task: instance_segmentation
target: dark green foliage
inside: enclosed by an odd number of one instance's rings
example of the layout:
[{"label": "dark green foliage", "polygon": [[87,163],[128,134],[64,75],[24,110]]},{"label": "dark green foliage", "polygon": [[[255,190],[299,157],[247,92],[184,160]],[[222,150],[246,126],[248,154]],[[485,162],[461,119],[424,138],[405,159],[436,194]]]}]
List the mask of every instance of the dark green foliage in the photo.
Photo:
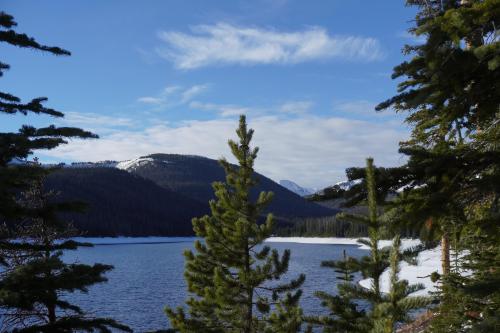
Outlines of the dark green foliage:
[{"label": "dark green foliage", "polygon": [[400,250],[401,245],[400,236],[398,235],[394,237],[392,247],[390,251],[390,289],[388,294],[382,294],[381,302],[377,304],[373,310],[374,323],[372,333],[390,333],[394,332],[397,323],[406,322],[411,320],[409,314],[411,310],[419,309],[431,304],[432,300],[430,297],[416,296],[408,296],[412,293],[422,289],[423,285],[409,285],[407,280],[399,280],[398,276],[400,269],[399,264],[403,258],[403,256]]},{"label": "dark green foliage", "polygon": [[[401,143],[400,151],[409,157],[404,181],[406,189],[392,204],[391,220],[400,224],[405,223],[420,231],[425,239],[441,239],[443,250],[443,274],[440,278],[441,287],[439,314],[430,327],[435,332],[475,331],[498,326],[499,300],[499,287],[493,282],[500,269],[498,258],[500,254],[499,232],[500,154],[498,142],[500,142],[500,85],[500,42],[498,38],[498,26],[500,18],[500,0],[425,1],[411,0],[406,3],[419,9],[414,26],[410,32],[427,39],[420,45],[406,47],[405,52],[413,57],[395,68],[393,78],[402,78],[397,95],[380,104],[377,109],[382,110],[390,107],[407,114],[406,120],[412,127],[412,137],[406,142]],[[460,255],[450,258],[450,246]],[[465,269],[473,271],[471,276],[462,276]]]},{"label": "dark green foliage", "polygon": [[337,220],[334,215],[330,217],[316,218],[302,218],[292,219],[291,221],[278,224],[275,230],[275,236],[290,237],[298,236],[307,237],[356,237],[367,236],[367,230],[366,225],[358,224]]},{"label": "dark green foliage", "polygon": [[78,330],[109,332],[111,327],[126,331],[131,331],[127,327],[107,318],[94,318],[86,315],[79,307],[68,302],[62,296],[76,291],[87,292],[89,286],[107,281],[103,274],[112,269],[112,266],[100,264],[89,265],[64,263],[61,258],[63,251],[76,249],[80,246],[92,246],[88,244],[65,240],[76,233],[73,228],[60,219],[60,212],[80,208],[77,203],[62,203],[53,201],[54,192],[44,192],[43,187],[43,178],[33,183],[32,187],[18,200],[20,205],[38,213],[36,218],[25,218],[17,223],[15,235],[17,239],[13,246],[5,246],[0,250],[4,259],[0,283],[0,308],[3,313],[2,325],[17,332],[71,332]]},{"label": "dark green foliage", "polygon": [[[79,200],[89,204],[85,214],[70,214],[64,216],[69,220],[73,221],[75,226],[89,236],[112,236],[116,235],[137,236],[155,235],[172,236],[187,236],[194,235],[190,221],[192,217],[206,214],[210,210],[197,199],[196,191],[205,185],[198,180],[205,172],[197,162],[208,160],[207,169],[214,161],[205,158],[179,155],[162,155],[162,159],[153,161],[154,166],[141,165],[128,172],[114,168],[102,167],[68,167],[58,168],[47,177],[47,189],[61,192],[60,198],[63,202],[67,199]],[[263,176],[255,174],[262,183],[255,187],[271,191],[282,189],[280,203],[274,206],[274,213],[279,215],[275,220],[275,233],[280,234],[282,230],[301,230],[302,219],[289,217],[294,215],[301,216],[334,214],[338,210],[323,208],[313,203],[308,203],[303,199],[289,192]],[[197,174],[191,182],[186,178],[188,170],[190,178],[193,174]],[[171,181],[172,186],[166,186],[165,178]],[[265,222],[265,215],[260,217],[259,222]],[[352,230],[347,226],[342,226],[342,230]],[[318,222],[330,218],[317,218]],[[141,175],[150,174],[145,180]],[[184,171],[184,175],[176,175]],[[165,170],[163,165],[169,166]],[[170,163],[164,163],[168,159]],[[353,233],[357,231],[353,227]]]},{"label": "dark green foliage", "polygon": [[[95,134],[76,128],[50,126],[38,129],[25,124],[18,132],[6,132],[0,133],[0,218],[8,218],[17,217],[21,214],[29,214],[29,212],[22,212],[20,206],[16,204],[15,195],[28,186],[32,180],[36,179],[45,171],[22,165],[12,165],[12,161],[24,160],[36,149],[52,149],[65,142],[69,138],[97,138]],[[57,55],[71,55],[68,51],[59,48],[42,45],[29,36],[17,32],[12,29],[17,25],[12,16],[0,11],[0,41],[14,46],[47,52]],[[26,115],[30,113],[47,115],[55,117],[64,117],[63,113],[53,109],[45,107],[42,103],[46,101],[46,97],[35,98],[25,104],[17,97],[10,93],[0,92],[0,116],[19,114]],[[11,67],[7,64],[0,62],[0,77],[3,73]]]},{"label": "dark green foliage", "polygon": [[[361,239],[357,241],[370,248],[370,255],[358,259],[347,257],[344,252],[344,261],[325,261],[321,263],[323,267],[333,268],[342,282],[338,285],[339,295],[333,295],[323,292],[315,293],[322,301],[322,305],[329,309],[329,316],[310,317],[306,320],[313,326],[322,326],[325,332],[393,332],[397,323],[407,321],[409,311],[427,305],[430,300],[426,298],[407,297],[410,294],[418,290],[419,286],[409,286],[406,280],[399,281],[398,277],[400,260],[412,258],[416,255],[415,251],[400,252],[400,238],[396,235],[392,248],[380,248],[379,242],[383,235],[388,233],[384,227],[380,205],[385,206],[385,200],[379,197],[385,198],[387,194],[376,185],[376,169],[373,164],[373,160],[369,157],[366,169],[364,173],[365,179],[363,183],[366,187],[361,193],[366,193],[361,199],[369,204],[367,215],[341,213],[336,216],[341,220],[346,220],[358,224],[367,225],[368,239]],[[391,291],[387,294],[383,294],[380,289],[380,280],[382,273],[391,266]],[[352,282],[355,272],[361,272],[363,278],[371,278],[371,288],[366,289]],[[360,300],[369,303],[371,309],[367,312],[360,310],[358,305]]]},{"label": "dark green foliage", "polygon": [[[2,313],[2,330],[13,330],[17,332],[72,332],[76,330],[91,332],[111,332],[112,328],[127,331],[131,329],[108,318],[93,318],[85,315],[80,308],[62,299],[61,295],[77,291],[86,292],[89,286],[106,281],[103,275],[112,266],[97,264],[91,266],[79,264],[66,264],[61,259],[64,250],[73,250],[80,246],[88,245],[64,240],[75,233],[61,217],[60,213],[80,209],[82,205],[72,202],[53,202],[49,200],[53,193],[43,191],[43,178],[50,170],[42,168],[38,163],[27,162],[27,158],[35,150],[52,149],[67,142],[68,138],[97,138],[96,135],[78,128],[49,126],[41,129],[24,124],[18,132],[0,132],[0,220],[2,224],[7,220],[13,224],[8,228],[3,225],[0,231],[0,309]],[[11,93],[0,92],[0,113],[4,116],[36,114],[58,117],[65,116],[61,112],[44,106],[47,97],[39,97],[25,103]],[[60,48],[42,45],[27,35],[18,33],[12,29],[17,25],[12,16],[0,11],[0,41],[14,46],[47,52],[57,55],[69,55],[69,52]],[[0,62],[0,77],[11,67],[7,64]]]},{"label": "dark green foliage", "polygon": [[173,327],[183,332],[296,332],[300,330],[302,313],[298,303],[301,293],[299,289],[305,278],[302,274],[298,279],[283,283],[277,283],[287,271],[291,252],[287,249],[282,255],[268,246],[262,246],[263,241],[272,234],[273,224],[273,216],[268,214],[265,223],[259,225],[257,221],[273,197],[272,192],[261,192],[255,201],[251,196],[251,189],[257,182],[252,168],[259,149],[250,147],[253,131],[247,129],[245,116],[241,116],[237,134],[240,142],[228,141],[233,154],[240,164],[238,169],[223,159],[220,162],[226,173],[226,181],[213,183],[216,199],[210,201],[211,215],[193,219],[193,225],[197,236],[204,239],[195,243],[196,252],[189,251],[185,252],[186,262],[185,274],[189,292],[194,295],[187,300],[189,317],[182,308],[166,310]]},{"label": "dark green foliage", "polygon": [[328,308],[330,314],[321,316],[309,316],[304,319],[310,324],[309,331],[315,326],[319,326],[323,328],[323,332],[327,333],[342,332],[365,332],[369,330],[370,324],[365,311],[358,309],[358,305],[343,291],[353,281],[354,275],[357,272],[358,266],[356,261],[346,255],[346,251],[344,249],[342,261],[323,261],[321,265],[324,267],[333,268],[337,274],[337,279],[343,282],[338,284],[340,295],[332,295],[322,291],[315,292],[315,294],[321,301],[322,306]]},{"label": "dark green foliage", "polygon": [[63,202],[70,199],[77,200],[87,203],[88,208],[84,214],[68,213],[64,214],[65,218],[73,222],[74,226],[86,236],[149,236],[153,235],[170,236],[194,236],[191,221],[192,216],[202,215],[208,212],[206,205],[180,194],[159,186],[151,181],[125,171],[113,168],[63,168],[55,171],[48,176],[45,185],[47,189],[62,192],[57,199]]}]

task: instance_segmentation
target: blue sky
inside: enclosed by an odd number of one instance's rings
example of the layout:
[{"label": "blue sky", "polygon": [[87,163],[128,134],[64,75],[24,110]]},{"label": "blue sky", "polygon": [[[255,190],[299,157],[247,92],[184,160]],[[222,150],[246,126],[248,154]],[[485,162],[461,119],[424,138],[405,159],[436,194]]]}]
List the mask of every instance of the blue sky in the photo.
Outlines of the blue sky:
[{"label": "blue sky", "polygon": [[397,152],[398,142],[408,137],[408,130],[393,112],[375,113],[373,105],[395,94],[396,83],[390,77],[392,68],[404,59],[401,49],[405,43],[415,43],[406,32],[415,13],[400,0],[374,1],[302,1],[280,0],[230,1],[8,1],[2,1],[2,9],[13,15],[18,23],[17,31],[27,33],[43,43],[64,47],[72,52],[72,57],[61,57],[0,45],[2,60],[10,64],[12,69],[0,80],[0,90],[13,93],[25,99],[41,96],[50,97],[47,105],[67,113],[64,120],[40,116],[1,115],[0,130],[14,131],[24,122],[40,126],[50,124],[78,126],[95,131],[102,139],[91,141],[76,141],[55,150],[36,153],[45,161],[95,161],[107,159],[124,160],[155,152],[196,154],[214,158],[230,155],[225,142],[234,134],[238,114],[246,113],[251,127],[256,130],[255,143],[262,149],[255,169],[276,180],[290,179],[304,186],[319,187],[344,179],[344,168],[364,164],[365,157],[373,156],[377,165],[400,165],[403,160]]}]

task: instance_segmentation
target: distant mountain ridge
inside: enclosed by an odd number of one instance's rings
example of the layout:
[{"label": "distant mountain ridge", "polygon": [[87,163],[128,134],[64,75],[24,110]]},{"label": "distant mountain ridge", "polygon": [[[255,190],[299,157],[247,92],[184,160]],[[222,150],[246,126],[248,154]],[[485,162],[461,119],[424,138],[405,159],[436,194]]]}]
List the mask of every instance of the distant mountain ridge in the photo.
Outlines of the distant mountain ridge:
[{"label": "distant mountain ridge", "polygon": [[[214,198],[213,188],[211,184],[215,181],[225,181],[225,173],[217,160],[195,155],[163,154],[152,154],[133,160],[119,163],[117,167],[152,181],[158,185],[199,201],[205,203]],[[255,198],[260,191],[272,191],[275,196],[270,206],[269,210],[279,217],[315,217],[332,215],[336,213],[319,205],[308,202],[301,197],[279,185],[270,179],[258,173],[254,173],[258,183],[252,193]]]},{"label": "distant mountain ridge", "polygon": [[[153,154],[131,160],[119,162],[113,161],[106,161],[94,163],[73,163],[69,165],[60,165],[60,169],[50,174],[46,184],[47,188],[63,193],[61,199],[79,200],[89,203],[89,210],[87,214],[73,214],[69,216],[78,228],[94,236],[112,236],[116,235],[137,236],[157,235],[170,236],[179,236],[192,235],[191,218],[208,214],[208,201],[215,198],[211,184],[215,181],[225,181],[225,174],[218,161],[200,156],[169,154]],[[258,184],[251,194],[255,199],[260,191],[272,191],[275,195],[269,209],[281,223],[294,218],[333,216],[338,210],[333,210],[308,201],[261,174],[255,173]]]},{"label": "distant mountain ridge", "polygon": [[316,190],[315,189],[303,187],[294,182],[290,180],[280,180],[279,183],[280,185],[297,194],[303,197],[310,195],[316,192]]}]

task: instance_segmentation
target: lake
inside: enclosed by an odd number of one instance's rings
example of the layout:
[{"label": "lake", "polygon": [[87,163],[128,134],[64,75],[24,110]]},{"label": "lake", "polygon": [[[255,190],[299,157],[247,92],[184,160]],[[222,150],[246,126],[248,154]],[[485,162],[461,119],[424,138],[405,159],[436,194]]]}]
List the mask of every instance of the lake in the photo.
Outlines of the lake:
[{"label": "lake", "polygon": [[[87,313],[105,317],[111,317],[131,327],[136,333],[168,328],[169,324],[163,310],[165,306],[177,307],[183,305],[187,295],[185,283],[183,276],[184,266],[183,250],[193,247],[194,238],[154,238],[155,243],[97,245],[92,248],[81,248],[76,251],[69,251],[65,256],[66,262],[78,262],[91,264],[96,262],[114,265],[115,269],[107,274],[108,282],[91,287],[88,294],[76,293],[66,296],[69,300],[82,307]],[[277,243],[265,243],[281,252],[285,249],[291,249],[290,267],[286,277],[292,278],[301,273],[306,274],[301,303],[306,314],[314,314],[325,313],[318,299],[314,297],[314,291],[321,290],[329,292],[336,292],[335,272],[331,269],[320,267],[321,261],[332,259],[341,260],[344,248],[350,256],[359,257],[369,252],[352,245]]]}]

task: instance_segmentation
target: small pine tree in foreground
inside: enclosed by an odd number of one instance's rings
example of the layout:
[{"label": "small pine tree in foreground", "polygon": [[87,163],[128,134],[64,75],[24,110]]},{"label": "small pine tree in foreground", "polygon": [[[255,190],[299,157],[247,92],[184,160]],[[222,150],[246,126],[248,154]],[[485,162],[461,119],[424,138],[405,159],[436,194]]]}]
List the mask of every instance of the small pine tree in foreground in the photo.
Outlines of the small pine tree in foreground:
[{"label": "small pine tree in foreground", "polygon": [[32,183],[31,188],[24,192],[18,203],[36,213],[37,218],[28,218],[18,222],[15,232],[16,240],[10,246],[1,249],[4,262],[0,283],[0,310],[2,314],[1,330],[22,333],[40,332],[61,333],[80,331],[109,333],[114,329],[131,332],[128,327],[108,318],[98,318],[86,315],[81,308],[71,303],[63,296],[76,291],[87,292],[90,286],[107,281],[103,274],[112,269],[112,266],[100,264],[89,265],[73,263],[69,264],[62,260],[63,251],[75,250],[80,246],[92,246],[87,243],[80,243],[67,239],[75,235],[75,231],[65,221],[59,220],[58,215],[62,212],[74,211],[81,206],[77,203],[59,202],[54,201],[55,192],[43,192],[43,177]]},{"label": "small pine tree in foreground", "polygon": [[[395,237],[391,248],[380,248],[379,242],[386,230],[383,220],[378,212],[377,202],[384,200],[377,197],[377,190],[375,179],[375,169],[372,158],[368,158],[365,173],[365,179],[368,210],[368,216],[363,215],[340,213],[337,218],[354,223],[367,225],[369,235],[368,239],[361,239],[357,241],[370,248],[370,255],[357,259],[345,256],[343,261],[324,261],[321,266],[334,268],[341,275],[337,278],[343,282],[338,285],[339,295],[333,295],[323,292],[317,292],[316,295],[322,300],[322,304],[329,309],[331,315],[327,316],[308,317],[307,321],[311,324],[310,330],[315,326],[322,326],[324,332],[337,333],[359,332],[388,333],[393,332],[397,323],[409,320],[408,314],[411,310],[425,306],[430,303],[431,299],[424,297],[412,297],[408,295],[420,289],[422,285],[408,285],[407,280],[398,280],[399,264],[402,259],[408,260],[414,257],[416,253],[416,249],[410,249],[401,254],[399,236]],[[390,290],[388,294],[382,293],[380,285],[382,273],[389,267],[391,268]],[[354,272],[361,272],[363,277],[371,279],[371,285],[368,289],[352,282]],[[368,311],[361,310],[361,302],[370,304]]]},{"label": "small pine tree in foreground", "polygon": [[249,147],[254,131],[247,128],[245,116],[241,116],[237,133],[239,141],[228,141],[232,152],[240,167],[233,166],[224,159],[219,160],[226,173],[226,182],[217,182],[213,184],[216,200],[210,201],[211,215],[193,219],[193,224],[196,235],[204,240],[195,242],[195,251],[185,251],[186,263],[185,277],[188,285],[188,291],[194,295],[187,300],[189,316],[181,306],[176,310],[167,307],[166,312],[173,327],[182,332],[242,332],[246,333],[263,332],[296,332],[300,330],[302,318],[302,312],[298,304],[301,293],[300,287],[306,276],[300,275],[297,279],[284,283],[277,283],[288,270],[290,251],[286,249],[280,257],[278,251],[262,245],[263,241],[272,235],[273,217],[270,213],[262,224],[258,222],[272,198],[272,193],[262,191],[256,200],[252,200],[250,193],[256,182],[253,168],[258,149]]}]

